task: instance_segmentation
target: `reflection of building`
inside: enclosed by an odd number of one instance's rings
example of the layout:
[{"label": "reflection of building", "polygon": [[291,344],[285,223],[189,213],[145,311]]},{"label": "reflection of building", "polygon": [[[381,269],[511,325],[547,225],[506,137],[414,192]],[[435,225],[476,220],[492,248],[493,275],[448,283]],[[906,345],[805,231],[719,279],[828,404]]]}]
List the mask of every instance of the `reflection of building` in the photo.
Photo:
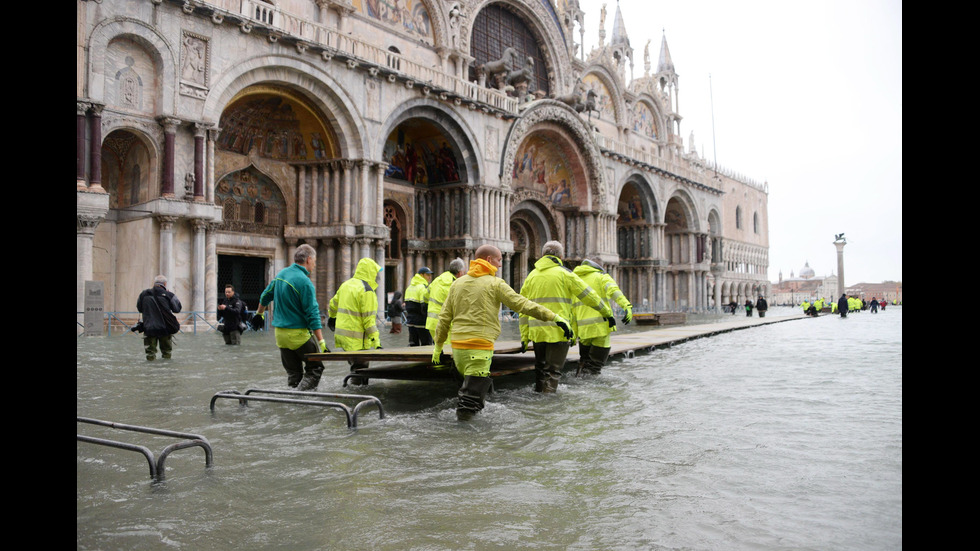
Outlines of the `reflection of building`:
[{"label": "reflection of building", "polygon": [[404,288],[420,264],[441,271],[456,255],[468,259],[479,245],[492,242],[506,254],[502,275],[518,288],[548,239],[563,241],[572,266],[588,255],[600,254],[635,305],[665,310],[696,310],[765,293],[768,262],[767,188],[711,166],[681,140],[677,75],[664,37],[655,72],[647,61],[642,76],[631,79],[633,54],[618,5],[609,42],[600,27],[600,47],[581,55],[583,13],[575,0],[406,0],[395,4],[361,0],[77,0],[77,238],[79,310],[83,280],[105,281],[106,309],[130,312],[136,296],[158,272],[166,275],[189,311],[213,310],[223,284],[233,282],[252,309],[263,284],[289,261],[298,244],[310,243],[320,252],[315,284],[322,304],[347,277],[360,257],[370,256],[386,266],[380,291]]},{"label": "reflection of building", "polygon": [[806,262],[804,267],[800,270],[799,275],[795,276],[791,273],[789,279],[783,279],[781,270],[779,274],[779,281],[771,287],[771,296],[770,303],[774,305],[784,305],[797,306],[805,300],[811,302],[816,299],[825,298],[829,307],[829,301],[839,298],[837,291],[838,278],[832,274],[824,277],[816,277],[813,269]]}]

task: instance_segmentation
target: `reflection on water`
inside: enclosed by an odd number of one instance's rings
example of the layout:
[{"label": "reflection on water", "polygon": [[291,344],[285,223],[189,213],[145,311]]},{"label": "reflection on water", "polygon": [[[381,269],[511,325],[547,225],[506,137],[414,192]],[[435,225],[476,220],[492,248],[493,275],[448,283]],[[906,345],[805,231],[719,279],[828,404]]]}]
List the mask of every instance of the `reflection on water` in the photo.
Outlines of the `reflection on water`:
[{"label": "reflection on water", "polygon": [[[347,363],[328,363],[319,391],[368,393],[385,402],[385,420],[371,408],[361,414],[357,431],[348,430],[344,416],[336,410],[260,402],[242,408],[233,400],[218,400],[213,412],[208,408],[212,394],[227,389],[284,388],[285,379],[271,333],[248,333],[239,347],[224,346],[219,335],[179,335],[173,361],[145,362],[136,336],[77,340],[77,415],[202,434],[214,447],[214,467],[206,469],[200,448],[177,451],[167,459],[165,482],[151,483],[146,461],[136,453],[77,442],[77,549],[424,549],[815,549],[894,550],[902,547],[902,308],[894,306],[883,313],[804,319],[728,333],[613,362],[598,379],[577,379],[567,370],[557,396],[535,394],[529,373],[498,381],[485,411],[469,424],[455,421],[452,384],[373,380],[368,387],[341,387]],[[157,453],[173,439],[78,424],[79,433],[139,443]],[[405,345],[408,334],[384,336],[384,346]],[[508,323],[501,338],[516,338],[516,323]],[[776,308],[769,315],[796,313]]]}]

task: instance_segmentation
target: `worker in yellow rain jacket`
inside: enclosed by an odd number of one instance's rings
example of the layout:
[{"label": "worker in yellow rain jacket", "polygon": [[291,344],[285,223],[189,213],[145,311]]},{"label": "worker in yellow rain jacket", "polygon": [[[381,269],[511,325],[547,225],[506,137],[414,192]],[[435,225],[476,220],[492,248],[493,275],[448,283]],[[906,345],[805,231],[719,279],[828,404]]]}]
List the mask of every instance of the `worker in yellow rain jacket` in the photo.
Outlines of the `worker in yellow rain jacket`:
[{"label": "worker in yellow rain jacket", "polygon": [[500,305],[504,304],[516,312],[556,324],[570,333],[568,321],[552,311],[518,294],[502,279],[494,276],[502,263],[502,254],[496,246],[482,245],[475,253],[476,259],[470,262],[470,269],[451,285],[445,302],[440,311],[437,327],[434,333],[435,343],[432,359],[432,364],[441,364],[443,347],[451,331],[452,356],[457,370],[464,379],[458,393],[457,420],[467,420],[484,407],[485,397],[491,386],[490,370],[495,342],[500,333]]},{"label": "worker in yellow rain jacket", "polygon": [[428,267],[422,266],[413,277],[404,295],[405,310],[409,332],[409,346],[432,345],[431,333],[426,329],[426,314],[428,299],[428,287],[433,277],[433,272]]},{"label": "worker in yellow rain jacket", "polygon": [[[353,277],[342,284],[329,302],[328,311],[328,326],[334,333],[336,346],[346,351],[366,350],[380,348],[380,335],[377,324],[378,299],[376,291],[382,268],[373,259],[365,257],[359,260]],[[352,371],[368,367],[368,361],[348,360]],[[365,384],[362,378],[350,378],[351,384]]]},{"label": "worker in yellow rain jacket", "polygon": [[[555,240],[544,243],[541,257],[536,261],[535,266],[522,285],[520,294],[550,309],[566,319],[572,318],[572,303],[578,301],[598,311],[599,315],[614,325],[611,308],[602,301],[597,293],[562,263],[560,258],[564,253],[563,245]],[[553,393],[557,391],[559,380],[573,334],[564,331],[554,323],[531,320],[525,315],[521,315],[519,323],[522,343],[534,342],[536,382],[534,388],[535,392]]]},{"label": "worker in yellow rain jacket", "polygon": [[450,262],[447,270],[431,281],[428,288],[428,300],[425,327],[431,336],[434,336],[438,321],[439,314],[448,295],[450,287],[457,278],[463,275],[466,269],[465,263],[461,258],[457,258]]},{"label": "worker in yellow rain jacket", "polygon": [[[585,374],[599,375],[608,357],[611,346],[611,332],[616,330],[615,324],[610,325],[607,319],[603,318],[599,312],[579,301],[574,301],[573,306],[573,330],[579,341],[580,369]],[[628,325],[632,319],[632,305],[611,275],[602,269],[600,257],[591,257],[574,269],[573,273],[578,276],[597,293],[605,305],[611,307],[611,301],[615,301],[625,312],[622,322]]]}]

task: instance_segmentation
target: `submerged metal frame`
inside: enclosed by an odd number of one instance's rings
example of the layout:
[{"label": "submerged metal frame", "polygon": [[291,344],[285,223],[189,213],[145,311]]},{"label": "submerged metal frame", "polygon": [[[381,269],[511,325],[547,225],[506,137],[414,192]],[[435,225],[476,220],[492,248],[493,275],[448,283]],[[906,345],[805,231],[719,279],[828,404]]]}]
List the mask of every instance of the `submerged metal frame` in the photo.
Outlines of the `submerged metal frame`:
[{"label": "submerged metal frame", "polygon": [[[326,393],[307,391],[264,389],[253,389],[241,393],[236,390],[221,391],[212,396],[210,403],[210,408],[213,413],[216,400],[220,398],[234,399],[238,400],[241,406],[247,406],[248,400],[320,406],[341,409],[346,415],[348,428],[357,429],[357,418],[361,409],[370,405],[377,405],[380,419],[385,417],[383,406],[379,398],[368,395]],[[324,398],[356,399],[360,401],[352,408],[346,404],[339,402],[290,398],[284,398],[269,396],[255,396],[254,393],[294,396],[303,396]]]},{"label": "submerged metal frame", "polygon": [[185,433],[156,428],[133,425],[76,416],[77,422],[98,425],[123,430],[181,438],[186,440],[171,444],[161,450],[159,457],[155,458],[153,453],[147,447],[113,440],[77,434],[76,439],[80,441],[140,452],[148,461],[151,479],[163,480],[165,473],[165,461],[169,454],[175,451],[191,447],[202,447],[205,452],[205,465],[207,469],[213,465],[213,454],[211,446],[206,437],[191,433]]}]

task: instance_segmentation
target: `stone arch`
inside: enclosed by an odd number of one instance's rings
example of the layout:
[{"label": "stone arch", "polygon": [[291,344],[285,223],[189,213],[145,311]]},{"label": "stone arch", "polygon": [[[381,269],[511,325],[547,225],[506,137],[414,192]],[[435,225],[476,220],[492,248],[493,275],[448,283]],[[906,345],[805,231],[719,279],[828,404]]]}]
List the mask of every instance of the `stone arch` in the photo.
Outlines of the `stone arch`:
[{"label": "stone arch", "polygon": [[651,258],[657,255],[654,227],[659,218],[658,206],[649,182],[638,171],[627,177],[620,188],[617,198],[616,213],[617,252],[621,262],[643,258]]},{"label": "stone arch", "polygon": [[[627,112],[622,90],[618,79],[604,67],[596,65],[589,67],[582,77],[582,80],[585,85],[587,90],[593,87],[589,83],[593,81],[590,77],[598,80],[610,95],[608,101],[613,110],[613,120],[601,119],[620,127],[627,125]],[[600,98],[596,98],[597,103],[601,101]],[[598,104],[597,107],[601,113],[601,109]]]},{"label": "stone arch", "polygon": [[386,265],[395,265],[406,255],[406,242],[409,235],[408,218],[406,214],[408,208],[396,199],[384,199],[383,204],[383,224],[389,228],[389,239],[385,247],[385,255]]},{"label": "stone arch", "polygon": [[253,162],[244,167],[224,174],[217,181],[215,188],[215,203],[223,208],[223,219],[219,230],[260,235],[279,236],[283,226],[288,223],[289,205],[288,196],[284,194],[280,183]]},{"label": "stone arch", "polygon": [[460,32],[465,35],[464,41],[468,54],[472,54],[473,25],[481,11],[488,6],[497,5],[517,15],[532,32],[545,60],[545,73],[549,75],[549,93],[558,94],[572,85],[568,77],[571,73],[571,61],[568,54],[560,25],[553,10],[544,6],[545,2],[521,2],[514,0],[478,0],[469,7],[470,16],[466,29]]},{"label": "stone arch", "polygon": [[131,127],[122,126],[114,129],[105,135],[101,146],[103,185],[109,195],[111,208],[125,208],[157,198],[160,194],[159,163],[159,153],[153,138],[142,131]]},{"label": "stone arch", "polygon": [[88,97],[97,102],[105,102],[106,58],[110,42],[115,39],[122,38],[130,40],[142,46],[155,64],[158,72],[156,88],[157,92],[155,104],[159,114],[171,114],[176,112],[176,92],[174,85],[176,81],[178,52],[168,40],[153,28],[139,21],[128,19],[116,18],[99,23],[93,30],[87,44],[90,57],[86,73]]},{"label": "stone arch", "polygon": [[380,139],[371,150],[373,158],[380,158],[387,162],[391,162],[386,156],[386,142],[395,130],[404,123],[413,119],[423,119],[433,124],[445,133],[452,143],[447,145],[452,149],[458,163],[460,182],[480,183],[483,172],[482,155],[478,155],[474,145],[476,141],[472,130],[454,111],[448,110],[441,104],[424,98],[418,98],[403,103],[391,113],[379,132]]},{"label": "stone arch", "polygon": [[[633,107],[630,111],[631,115],[630,126],[631,130],[640,134],[659,143],[666,143],[666,131],[667,125],[658,101],[650,95],[646,93],[642,93],[635,101]],[[638,106],[644,106],[652,112],[653,120],[652,121],[656,136],[651,137],[643,132],[637,130],[638,122],[635,118],[635,113]]]},{"label": "stone arch", "polygon": [[301,58],[283,55],[264,55],[244,60],[230,67],[228,71],[215,77],[202,111],[202,118],[207,121],[215,122],[219,120],[222,113],[241,93],[252,85],[263,84],[279,86],[288,89],[301,96],[324,117],[336,137],[338,157],[352,159],[363,158],[370,149],[367,135],[360,130],[365,127],[354,102],[335,79],[324,68]]},{"label": "stone arch", "polygon": [[510,238],[514,245],[514,250],[510,261],[511,272],[508,276],[513,287],[518,288],[532,268],[534,263],[540,256],[541,248],[545,242],[556,238],[559,234],[557,223],[554,216],[545,205],[536,198],[527,197],[526,194],[518,194],[515,198],[515,204],[510,213]]},{"label": "stone arch", "polygon": [[514,169],[518,151],[527,137],[539,129],[545,130],[551,135],[560,135],[567,144],[569,151],[574,151],[582,174],[585,180],[589,198],[585,206],[588,210],[608,212],[612,209],[606,205],[606,184],[601,165],[601,155],[588,129],[575,111],[563,103],[552,100],[540,100],[527,109],[517,121],[512,125],[504,142],[505,146],[502,158],[500,177],[502,186],[516,188],[514,174]]},{"label": "stone arch", "polygon": [[723,261],[721,254],[722,252],[721,241],[723,233],[723,229],[721,221],[721,216],[719,212],[716,208],[711,208],[708,213],[707,221],[708,229],[709,245],[710,249],[709,254],[710,261],[713,263],[719,263]]}]

